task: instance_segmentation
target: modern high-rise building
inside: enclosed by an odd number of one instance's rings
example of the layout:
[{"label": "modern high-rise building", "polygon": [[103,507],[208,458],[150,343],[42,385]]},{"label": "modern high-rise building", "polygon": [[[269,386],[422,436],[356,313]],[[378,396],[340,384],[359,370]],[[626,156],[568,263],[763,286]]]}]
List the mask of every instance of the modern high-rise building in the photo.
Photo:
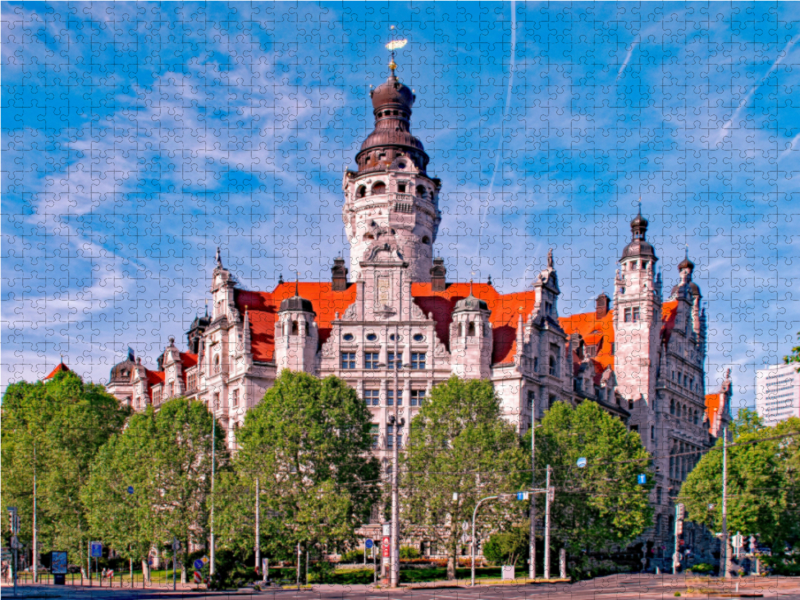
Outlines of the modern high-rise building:
[{"label": "modern high-rise building", "polygon": [[791,417],[800,417],[800,375],[797,364],[780,364],[757,370],[756,407],[757,412],[767,426],[772,426]]}]

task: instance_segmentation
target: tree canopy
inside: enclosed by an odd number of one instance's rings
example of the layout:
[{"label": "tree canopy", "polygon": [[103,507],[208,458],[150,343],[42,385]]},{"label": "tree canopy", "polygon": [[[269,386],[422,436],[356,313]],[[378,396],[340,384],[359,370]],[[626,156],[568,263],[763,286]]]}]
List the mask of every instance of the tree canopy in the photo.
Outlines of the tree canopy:
[{"label": "tree canopy", "polygon": [[[371,452],[371,415],[366,405],[346,382],[333,376],[321,379],[306,374],[284,370],[260,402],[247,413],[244,424],[237,434],[239,449],[235,459],[236,477],[226,482],[225,497],[241,496],[240,504],[249,504],[239,516],[227,510],[221,517],[226,533],[224,542],[232,547],[253,547],[254,537],[253,523],[255,479],[259,480],[261,493],[262,531],[269,532],[271,556],[290,555],[297,544],[320,549],[349,543],[355,540],[355,530],[369,518],[372,507],[379,497],[379,463]],[[235,501],[227,508],[235,509]]]},{"label": "tree canopy", "polygon": [[84,382],[72,371],[57,373],[51,380],[35,383],[19,382],[8,386],[2,402],[2,502],[4,507],[16,506],[20,515],[22,540],[32,541],[33,476],[36,471],[38,541],[42,542],[42,553],[52,549],[67,549],[73,557],[85,555],[90,533],[86,510],[79,498],[89,476],[90,466],[103,445],[122,428],[129,412],[99,385]]},{"label": "tree canopy", "polygon": [[[536,463],[537,483],[544,486],[546,465],[552,466],[551,485],[555,486],[555,497],[551,505],[552,539],[572,554],[582,551],[605,551],[628,544],[651,526],[653,513],[647,499],[652,485],[651,457],[642,444],[638,433],[628,430],[621,420],[602,409],[596,402],[584,401],[575,408],[564,402],[557,402],[546,412],[536,433]],[[636,477],[644,473],[648,482],[639,485]],[[586,458],[586,466],[580,469],[576,463],[581,457]],[[523,442],[530,446],[530,431]],[[544,496],[536,500],[544,504]],[[544,512],[537,507],[537,515]]]},{"label": "tree canopy", "polygon": [[[431,396],[412,421],[408,446],[402,457],[403,492],[401,517],[406,525],[406,535],[414,532],[443,546],[450,558],[448,562],[448,578],[454,578],[456,557],[467,542],[461,523],[471,522],[473,510],[482,497],[519,490],[530,477],[530,458],[520,446],[518,436],[512,424],[502,418],[499,403],[490,380],[464,380],[454,377],[432,389]],[[486,532],[515,516],[521,516],[521,507],[496,503],[482,507],[476,530]]]},{"label": "tree canopy", "polygon": [[[727,488],[727,521],[729,531],[741,531],[743,535],[759,534],[761,542],[779,549],[786,543],[793,545],[797,543],[800,535],[800,521],[797,517],[798,485],[798,470],[800,459],[800,419],[794,417],[773,427],[765,427],[755,411],[740,409],[731,427],[732,443],[728,449]],[[712,450],[706,453],[689,475],[681,488],[680,497],[686,506],[688,519],[705,525],[713,531],[721,531],[721,514],[723,442],[721,436]],[[785,439],[769,439],[786,434],[796,434]]]}]

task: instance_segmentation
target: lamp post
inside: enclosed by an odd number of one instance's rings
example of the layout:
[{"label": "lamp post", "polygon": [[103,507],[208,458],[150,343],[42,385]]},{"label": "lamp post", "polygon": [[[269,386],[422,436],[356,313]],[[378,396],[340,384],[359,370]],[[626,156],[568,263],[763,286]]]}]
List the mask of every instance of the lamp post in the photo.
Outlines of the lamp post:
[{"label": "lamp post", "polygon": [[[535,549],[535,520],[536,516],[535,495],[531,495],[530,516],[530,546],[529,550],[530,554],[529,575],[530,579],[535,579],[535,562],[536,556]],[[535,480],[535,398],[531,397],[531,402],[531,468],[532,472],[531,477],[531,489],[536,489]]]},{"label": "lamp post", "polygon": [[209,572],[212,577],[215,573],[215,545],[214,522],[214,495],[215,473],[215,437],[216,415],[216,397],[212,395],[212,461],[211,484],[211,498],[210,521],[210,557]]},{"label": "lamp post", "polygon": [[723,572],[723,577],[728,579],[729,575],[728,562],[729,558],[728,541],[727,514],[727,425],[723,430],[723,462],[722,467],[723,471],[722,476],[722,534],[721,565]]},{"label": "lamp post", "polygon": [[478,509],[483,502],[497,498],[500,496],[496,495],[483,498],[478,501],[473,511],[472,524],[471,551],[471,587],[475,587],[475,545],[476,547],[475,527],[476,517]]}]

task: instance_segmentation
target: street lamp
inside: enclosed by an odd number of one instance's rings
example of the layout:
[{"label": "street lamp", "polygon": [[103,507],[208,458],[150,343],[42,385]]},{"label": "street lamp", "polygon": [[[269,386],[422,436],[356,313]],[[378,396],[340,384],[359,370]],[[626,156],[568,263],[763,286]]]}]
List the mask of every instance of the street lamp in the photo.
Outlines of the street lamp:
[{"label": "street lamp", "polygon": [[471,554],[471,586],[474,587],[475,583],[475,540],[476,542],[475,533],[475,522],[478,509],[483,502],[490,500],[499,498],[499,495],[496,495],[483,498],[478,501],[473,511],[472,524]]},{"label": "street lamp", "polygon": [[214,494],[215,472],[215,437],[216,415],[216,393],[212,397],[212,462],[211,485],[211,499],[210,522],[210,558],[209,571],[210,575],[215,575],[215,545],[214,522]]}]

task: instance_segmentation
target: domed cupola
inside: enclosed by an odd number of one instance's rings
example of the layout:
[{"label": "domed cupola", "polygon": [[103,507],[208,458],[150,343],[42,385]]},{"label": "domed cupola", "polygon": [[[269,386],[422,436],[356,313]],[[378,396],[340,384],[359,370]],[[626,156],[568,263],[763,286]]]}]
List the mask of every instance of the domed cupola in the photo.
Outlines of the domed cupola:
[{"label": "domed cupola", "polygon": [[402,170],[410,167],[402,162],[412,162],[415,170],[424,174],[429,161],[422,142],[410,132],[410,119],[415,98],[413,91],[396,77],[395,72],[396,64],[390,63],[391,73],[386,81],[370,92],[375,120],[374,130],[364,141],[356,158],[359,174],[395,168]]},{"label": "domed cupola", "polygon": [[299,296],[299,284],[296,280],[294,295],[283,300],[278,311],[278,318],[275,323],[275,352],[274,359],[278,371],[286,369],[311,373],[315,372],[317,346],[319,337],[318,332],[318,326],[315,320],[316,313],[310,300]]},{"label": "domed cupola", "polygon": [[473,293],[473,284],[471,281],[469,295],[456,303],[452,315],[452,322],[450,326],[450,350],[452,359],[451,364],[453,374],[463,378],[487,378],[491,376],[491,360],[493,345],[493,332],[489,318],[491,313],[486,302],[476,297]]},{"label": "domed cupola", "polygon": [[129,348],[126,360],[116,364],[111,368],[109,382],[112,383],[118,383],[127,384],[131,382],[132,372],[136,364],[134,357],[133,351]]},{"label": "domed cupola", "polygon": [[622,259],[631,258],[645,258],[653,261],[657,261],[654,248],[650,243],[646,241],[646,234],[649,223],[647,219],[642,216],[641,211],[641,204],[640,202],[638,215],[631,221],[632,240],[624,249],[622,255]]}]

